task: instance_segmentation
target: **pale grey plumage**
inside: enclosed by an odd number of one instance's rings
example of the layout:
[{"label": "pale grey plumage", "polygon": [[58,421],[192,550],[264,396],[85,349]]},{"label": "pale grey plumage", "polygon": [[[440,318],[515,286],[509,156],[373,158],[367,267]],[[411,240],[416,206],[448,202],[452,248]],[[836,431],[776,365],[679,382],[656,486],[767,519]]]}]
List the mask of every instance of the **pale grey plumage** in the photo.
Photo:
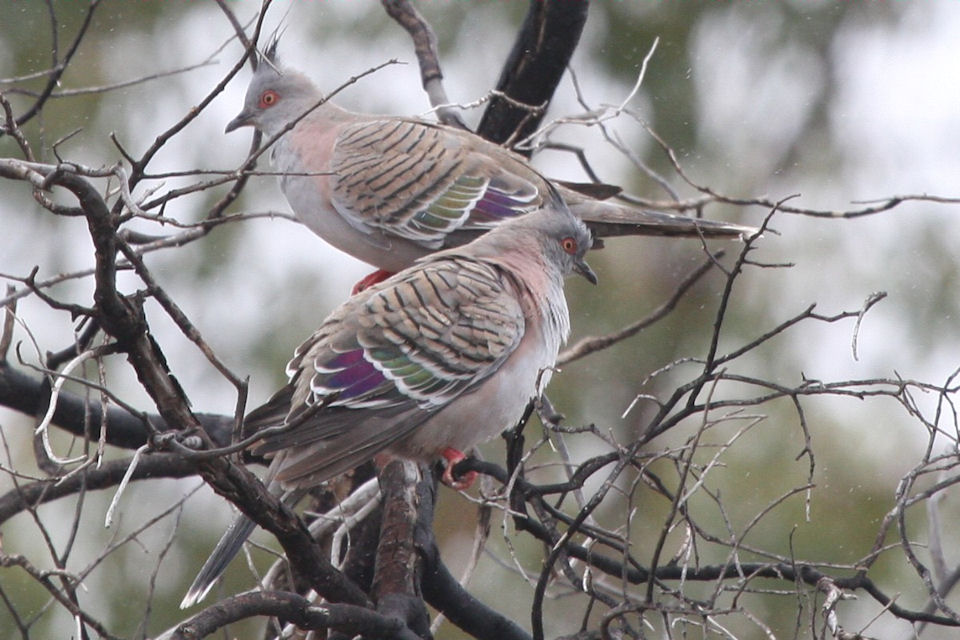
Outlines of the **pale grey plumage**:
[{"label": "pale grey plumage", "polygon": [[[273,459],[268,477],[286,490],[300,490],[320,483],[384,452],[412,460],[433,461],[449,450],[464,451],[517,423],[527,404],[549,380],[560,348],[569,331],[569,317],[563,290],[563,277],[575,270],[594,282],[595,277],[582,258],[593,242],[589,232],[557,199],[552,207],[506,222],[468,245],[426,256],[414,266],[348,299],[324,321],[318,330],[299,348],[287,368],[291,382],[245,419],[245,429],[252,433],[268,427],[289,425],[284,431],[264,437],[253,451]],[[230,529],[187,593],[181,606],[188,606],[202,598],[254,527],[243,518]]]},{"label": "pale grey plumage", "polygon": [[241,113],[227,125],[227,132],[243,126],[255,126],[269,138],[282,132],[292,121],[300,120],[275,143],[271,156],[281,177],[281,187],[298,219],[334,246],[378,268],[395,273],[426,253],[461,244],[507,219],[534,211],[549,202],[551,190],[557,189],[574,214],[585,221],[597,237],[628,234],[735,237],[756,231],[749,227],[642,210],[594,198],[562,185],[548,183],[523,157],[466,131],[414,119],[354,114],[322,100],[322,94],[304,74],[277,66],[274,43],[253,77]]}]

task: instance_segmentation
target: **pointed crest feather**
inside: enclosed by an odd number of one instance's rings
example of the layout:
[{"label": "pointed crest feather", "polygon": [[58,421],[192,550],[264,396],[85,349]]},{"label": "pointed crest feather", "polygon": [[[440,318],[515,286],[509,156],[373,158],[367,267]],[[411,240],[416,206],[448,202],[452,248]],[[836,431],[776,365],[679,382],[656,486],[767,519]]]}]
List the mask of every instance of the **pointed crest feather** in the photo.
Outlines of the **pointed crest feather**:
[{"label": "pointed crest feather", "polygon": [[279,42],[280,33],[275,33],[271,38],[263,54],[264,58],[274,67],[277,63],[277,50]]},{"label": "pointed crest feather", "polygon": [[277,53],[279,42],[286,28],[285,25],[277,28],[269,38],[267,45],[261,52],[261,62],[265,63],[276,72],[280,74],[279,61]]},{"label": "pointed crest feather", "polygon": [[[562,196],[559,190],[553,182],[549,180],[544,180],[548,188],[549,198],[549,205],[559,212],[568,216],[572,219],[577,219],[570,210],[566,202]],[[543,205],[546,206],[547,202]]]}]

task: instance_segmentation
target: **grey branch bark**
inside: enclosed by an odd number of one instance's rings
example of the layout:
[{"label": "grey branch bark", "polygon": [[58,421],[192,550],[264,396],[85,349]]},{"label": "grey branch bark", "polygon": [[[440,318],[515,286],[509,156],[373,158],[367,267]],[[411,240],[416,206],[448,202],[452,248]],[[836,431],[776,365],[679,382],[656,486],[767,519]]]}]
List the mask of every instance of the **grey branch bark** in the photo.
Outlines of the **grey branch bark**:
[{"label": "grey branch bark", "polygon": [[429,24],[408,0],[381,0],[386,13],[405,29],[412,39],[421,74],[421,81],[432,106],[437,109],[437,117],[442,123],[463,129],[467,129],[456,110],[448,106],[450,102],[442,82],[443,74],[440,67],[436,36]]}]

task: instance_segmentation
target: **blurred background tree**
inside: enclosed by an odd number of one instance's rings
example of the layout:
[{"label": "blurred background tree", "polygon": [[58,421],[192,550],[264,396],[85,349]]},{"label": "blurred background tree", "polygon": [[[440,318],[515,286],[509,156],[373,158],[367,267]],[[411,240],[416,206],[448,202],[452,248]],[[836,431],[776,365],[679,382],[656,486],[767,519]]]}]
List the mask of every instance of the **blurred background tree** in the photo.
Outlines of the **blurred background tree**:
[{"label": "blurred background tree", "polygon": [[[729,198],[778,200],[796,194],[789,206],[824,212],[862,210],[864,202],[914,194],[952,195],[960,169],[960,79],[955,68],[960,12],[952,3],[660,3],[632,0],[591,3],[587,28],[547,118],[570,116],[625,100],[655,39],[659,39],[639,92],[606,131],[629,155],[614,147],[596,126],[565,125],[549,139],[581,147],[601,179],[660,205],[704,196],[681,178],[647,126],[672,148],[687,177]],[[913,200],[880,214],[847,219],[779,212],[751,258],[792,268],[750,270],[736,283],[721,338],[721,352],[748,342],[815,303],[824,315],[859,309],[878,290],[888,296],[862,318],[853,352],[854,318],[837,324],[803,323],[731,364],[734,371],[785,385],[900,377],[945,385],[958,366],[956,204]],[[0,89],[19,116],[45,86],[54,48],[61,60],[84,27],[79,47],[42,112],[22,128],[42,163],[64,158],[98,168],[123,159],[109,134],[135,157],[204,97],[243,52],[216,3],[102,1],[87,26],[88,4],[53,0],[0,4]],[[809,480],[816,486],[777,505],[744,540],[751,546],[794,558],[850,565],[868,554],[903,477],[929,454],[930,430],[892,401],[829,397],[803,401],[814,468],[796,412],[787,399],[765,404],[764,419],[730,447],[708,485],[728,511],[697,503],[705,523],[738,530],[776,498]],[[199,242],[149,256],[148,266],[230,368],[249,377],[253,407],[281,383],[288,354],[368,270],[279,215],[220,227]],[[555,379],[549,394],[570,425],[592,424],[624,443],[638,437],[657,410],[640,394],[665,397],[694,370],[682,363],[647,381],[669,364],[705,354],[725,279],[717,270],[696,284],[667,318],[615,347],[572,363]],[[389,66],[339,93],[336,102],[359,111],[415,116],[428,110],[409,38],[375,2],[276,3],[265,24],[284,29],[280,55],[328,90],[393,57],[409,64]],[[155,634],[184,618],[174,604],[233,514],[204,486],[170,517],[123,546],[84,580],[88,608],[121,638]],[[603,285],[594,289],[570,282],[574,338],[609,333],[647,314],[664,302],[705,255],[698,240],[618,239],[590,259]],[[501,2],[422,2],[419,7],[437,34],[448,95],[459,104],[473,103],[493,87],[527,5]],[[0,274],[15,284],[39,265],[38,280],[90,268],[93,251],[84,219],[51,216],[34,202],[29,188],[6,180],[0,196]],[[111,491],[43,505],[38,519],[63,519],[51,544],[67,545],[75,511],[83,511],[75,561],[95,557],[203,483],[195,478],[134,484],[127,491],[114,530],[99,528]],[[150,164],[151,172],[235,168],[249,152],[247,134],[222,135],[223,126],[240,110],[246,70]],[[526,628],[534,588],[512,570],[510,554],[538,569],[541,545],[513,534],[513,551],[495,532],[488,549],[506,562],[483,558],[469,587],[475,595]],[[151,329],[197,410],[232,414],[236,394],[153,303],[147,303]],[[66,637],[75,632],[70,616],[15,567],[0,570],[0,635],[35,617],[30,637]],[[731,635],[793,637],[817,628],[818,601],[771,580],[771,593],[737,602],[761,620],[731,619]],[[18,302],[20,353],[27,362],[70,343],[72,317],[29,295]],[[600,521],[634,509],[639,514],[623,531],[636,557],[649,558],[670,504],[623,488],[595,514]],[[467,563],[475,524],[461,516],[472,504],[442,489],[436,526],[444,558],[455,569]],[[884,554],[869,575],[903,606],[922,610],[928,594],[902,554]],[[880,608],[861,592],[859,601],[841,604],[843,627],[880,638],[910,638],[911,626],[888,615],[870,625]],[[31,417],[0,409],[6,467],[31,475]],[[286,213],[288,207],[271,177],[255,177],[231,210]],[[45,548],[30,517],[23,513],[3,526],[3,552],[35,557]],[[150,402],[126,365],[106,367],[105,383],[119,398],[146,410]],[[572,634],[589,614],[558,599],[548,603],[547,637]],[[710,217],[759,225],[770,207],[711,200],[702,209]],[[548,149],[535,154],[535,164],[553,178],[588,180],[573,155]],[[182,223],[196,222],[227,187],[179,199],[163,214]],[[88,305],[93,281],[81,277],[49,289],[58,298]],[[650,455],[683,445],[699,426],[686,423],[645,446]],[[955,490],[937,501],[936,526],[955,533],[958,525]],[[921,504],[912,515],[909,535],[925,542],[932,534]],[[932,452],[955,454],[956,431],[944,423]],[[252,584],[243,566],[236,566],[222,593],[234,593]],[[921,416],[932,416],[941,398],[933,392],[913,399]],[[256,17],[258,2],[227,2],[241,22]],[[714,446],[737,433],[743,424],[722,424],[709,435]],[[152,184],[167,190],[190,184],[191,177],[170,177]],[[0,157],[20,157],[10,135],[0,137]],[[922,638],[951,638],[956,631],[928,626]],[[588,441],[576,441],[574,461],[596,453]],[[701,562],[723,562],[723,549],[704,549]],[[489,459],[502,460],[502,442],[483,448]],[[157,234],[158,225],[135,220],[130,227]],[[449,623],[435,637],[466,637]],[[739,245],[710,245],[727,250],[728,268]],[[683,546],[671,536],[664,560]],[[475,127],[483,108],[462,114]],[[149,616],[128,602],[153,602]],[[3,474],[0,489],[12,489],[16,477]],[[554,453],[540,451],[534,461],[549,464]],[[71,441],[57,433],[56,445],[67,449]]]}]

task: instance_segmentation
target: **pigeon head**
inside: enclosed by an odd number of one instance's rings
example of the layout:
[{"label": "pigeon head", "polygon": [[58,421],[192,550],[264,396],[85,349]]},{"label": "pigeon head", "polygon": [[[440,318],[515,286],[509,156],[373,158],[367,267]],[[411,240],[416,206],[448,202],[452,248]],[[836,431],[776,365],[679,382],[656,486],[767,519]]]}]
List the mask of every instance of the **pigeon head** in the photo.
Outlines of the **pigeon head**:
[{"label": "pigeon head", "polygon": [[[585,260],[585,254],[593,245],[592,233],[581,220],[572,214],[564,202],[558,198],[553,198],[540,209],[502,223],[467,246],[478,256],[496,261],[504,261],[504,256],[541,256],[536,262],[559,280],[572,273],[577,273],[593,284],[597,284],[597,277]],[[453,253],[463,249],[451,249],[444,253]]]},{"label": "pigeon head", "polygon": [[593,245],[592,234],[583,222],[571,214],[564,203],[561,208],[556,206],[530,214],[526,218],[535,218],[531,222],[537,225],[542,233],[540,240],[547,263],[558,265],[562,274],[577,273],[593,284],[597,284],[597,277],[585,260],[585,254]]},{"label": "pigeon head", "polygon": [[269,136],[275,135],[288,124],[319,104],[322,99],[322,95],[312,82],[304,75],[298,72],[284,68],[280,65],[276,55],[277,42],[275,40],[261,57],[260,62],[247,90],[242,110],[226,127],[225,131],[230,132],[241,127],[252,126]]}]

